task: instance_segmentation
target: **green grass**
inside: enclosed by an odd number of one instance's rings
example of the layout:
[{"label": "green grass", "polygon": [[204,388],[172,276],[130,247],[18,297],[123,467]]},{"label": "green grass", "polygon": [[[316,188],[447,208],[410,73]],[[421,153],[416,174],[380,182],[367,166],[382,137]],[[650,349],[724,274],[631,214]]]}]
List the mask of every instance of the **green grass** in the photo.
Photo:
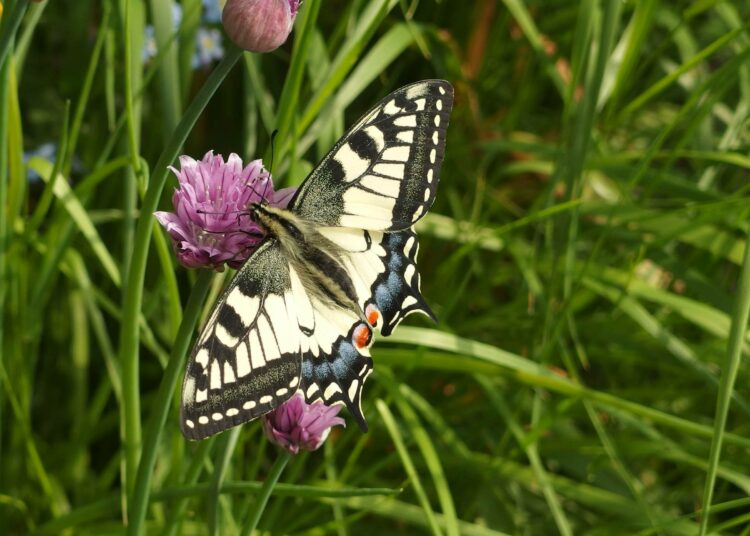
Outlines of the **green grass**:
[{"label": "green grass", "polygon": [[[202,2],[182,0],[183,24],[172,27],[172,0],[44,2],[4,1],[0,29],[0,526],[9,534],[235,534],[257,522],[258,534],[398,534],[469,535],[535,534],[750,535],[750,386],[748,315],[750,311],[750,150],[750,4],[743,2],[481,0],[477,2],[305,0],[289,43],[267,55],[243,54],[224,40],[225,58],[199,70],[190,68]],[[167,169],[181,153],[200,158],[208,150],[270,160],[270,133],[278,128],[273,169],[277,185],[296,185],[352,122],[372,104],[401,85],[424,78],[446,78],[457,91],[437,203],[420,225],[422,291],[439,318],[437,326],[413,316],[389,338],[378,338],[372,350],[375,366],[362,400],[371,431],[363,435],[351,419],[318,451],[283,459],[254,422],[200,443],[185,442],[178,427],[179,389],[187,350],[227,276],[181,269],[151,212],[168,208],[175,179]],[[145,25],[153,24],[158,53],[143,63]],[[54,160],[22,155],[49,141],[58,145]],[[267,490],[271,496],[257,521],[258,506]],[[42,180],[27,180],[31,168]]]}]

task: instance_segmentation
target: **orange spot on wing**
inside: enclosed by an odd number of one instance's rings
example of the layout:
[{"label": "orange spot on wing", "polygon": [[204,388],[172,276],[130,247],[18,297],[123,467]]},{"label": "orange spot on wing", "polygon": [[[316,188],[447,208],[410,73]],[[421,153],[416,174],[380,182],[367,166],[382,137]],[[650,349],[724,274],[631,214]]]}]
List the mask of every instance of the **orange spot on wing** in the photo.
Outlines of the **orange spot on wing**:
[{"label": "orange spot on wing", "polygon": [[364,324],[360,324],[354,331],[353,335],[354,343],[357,348],[364,348],[369,344],[371,337],[372,332],[368,326]]},{"label": "orange spot on wing", "polygon": [[366,314],[368,323],[372,326],[377,326],[378,322],[380,319],[380,312],[376,307],[372,305],[368,305],[366,309]]}]

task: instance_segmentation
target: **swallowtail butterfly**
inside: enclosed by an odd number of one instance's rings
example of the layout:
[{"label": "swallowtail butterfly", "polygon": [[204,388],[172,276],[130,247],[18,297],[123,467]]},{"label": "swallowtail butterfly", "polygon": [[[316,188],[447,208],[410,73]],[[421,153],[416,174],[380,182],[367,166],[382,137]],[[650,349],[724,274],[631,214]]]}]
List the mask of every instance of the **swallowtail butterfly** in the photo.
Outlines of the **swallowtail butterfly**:
[{"label": "swallowtail butterfly", "polygon": [[309,404],[318,399],[329,405],[344,404],[364,431],[367,427],[360,405],[363,386],[373,367],[368,349],[375,328],[386,337],[408,313],[421,312],[435,319],[420,292],[416,261],[418,242],[412,226],[426,213],[435,199],[453,96],[452,86],[444,80],[425,80],[398,89],[373,107],[341,138],[301,185],[285,210],[260,203],[249,207],[252,218],[266,230],[266,239],[244,264],[218,300],[190,356],[182,388],[181,429],[188,439],[201,439],[265,414],[301,390]]}]

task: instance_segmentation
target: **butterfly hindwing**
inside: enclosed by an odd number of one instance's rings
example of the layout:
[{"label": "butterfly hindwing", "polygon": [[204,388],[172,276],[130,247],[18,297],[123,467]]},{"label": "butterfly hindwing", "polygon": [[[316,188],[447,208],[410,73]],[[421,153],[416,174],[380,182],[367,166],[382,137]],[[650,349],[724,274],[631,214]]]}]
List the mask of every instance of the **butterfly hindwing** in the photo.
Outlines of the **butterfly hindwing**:
[{"label": "butterfly hindwing", "polygon": [[319,231],[343,251],[342,260],[353,281],[362,310],[367,313],[371,311],[370,305],[374,305],[379,314],[376,325],[384,336],[388,336],[403,318],[413,312],[421,312],[435,320],[435,316],[422,296],[420,289],[420,277],[417,269],[416,260],[419,248],[417,236],[413,229],[388,233],[358,229],[338,228],[324,228]]},{"label": "butterfly hindwing", "polygon": [[353,312],[334,307],[327,304],[313,300],[314,330],[303,344],[304,348],[301,373],[301,389],[308,403],[320,400],[329,405],[343,403],[364,431],[368,429],[361,409],[361,395],[364,382],[373,368],[368,348],[372,338],[372,329]]},{"label": "butterfly hindwing", "polygon": [[237,274],[216,304],[189,360],[183,384],[181,411],[181,425],[184,435],[191,439],[201,439],[266,413],[286,400],[296,391],[300,380],[302,334],[298,322],[298,300],[292,287],[289,266],[276,240],[268,240],[254,253]]},{"label": "butterfly hindwing", "polygon": [[403,87],[392,93],[375,106],[351,128],[323,159],[302,185],[290,203],[290,209],[306,220],[325,226],[339,226],[384,231],[395,231],[408,229],[425,214],[434,201],[444,152],[446,131],[453,100],[452,86],[443,80],[426,80]]}]

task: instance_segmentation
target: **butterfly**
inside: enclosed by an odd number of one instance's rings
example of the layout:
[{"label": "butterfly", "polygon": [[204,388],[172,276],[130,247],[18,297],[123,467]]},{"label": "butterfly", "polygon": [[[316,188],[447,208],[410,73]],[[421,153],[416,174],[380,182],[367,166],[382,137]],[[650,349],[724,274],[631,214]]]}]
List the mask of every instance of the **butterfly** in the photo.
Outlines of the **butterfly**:
[{"label": "butterfly", "polygon": [[424,80],[398,89],[379,102],[351,127],[302,183],[285,209],[258,202],[248,207],[251,218],[267,232],[265,240],[238,271],[213,308],[189,358],[182,389],[180,427],[188,439],[201,439],[266,414],[300,391],[309,404],[320,399],[327,405],[344,404],[364,432],[368,429],[361,407],[362,389],[374,365],[368,351],[375,329],[387,337],[405,316],[416,311],[436,319],[421,294],[416,262],[418,243],[413,226],[434,203],[453,98],[452,86],[443,80]]}]

